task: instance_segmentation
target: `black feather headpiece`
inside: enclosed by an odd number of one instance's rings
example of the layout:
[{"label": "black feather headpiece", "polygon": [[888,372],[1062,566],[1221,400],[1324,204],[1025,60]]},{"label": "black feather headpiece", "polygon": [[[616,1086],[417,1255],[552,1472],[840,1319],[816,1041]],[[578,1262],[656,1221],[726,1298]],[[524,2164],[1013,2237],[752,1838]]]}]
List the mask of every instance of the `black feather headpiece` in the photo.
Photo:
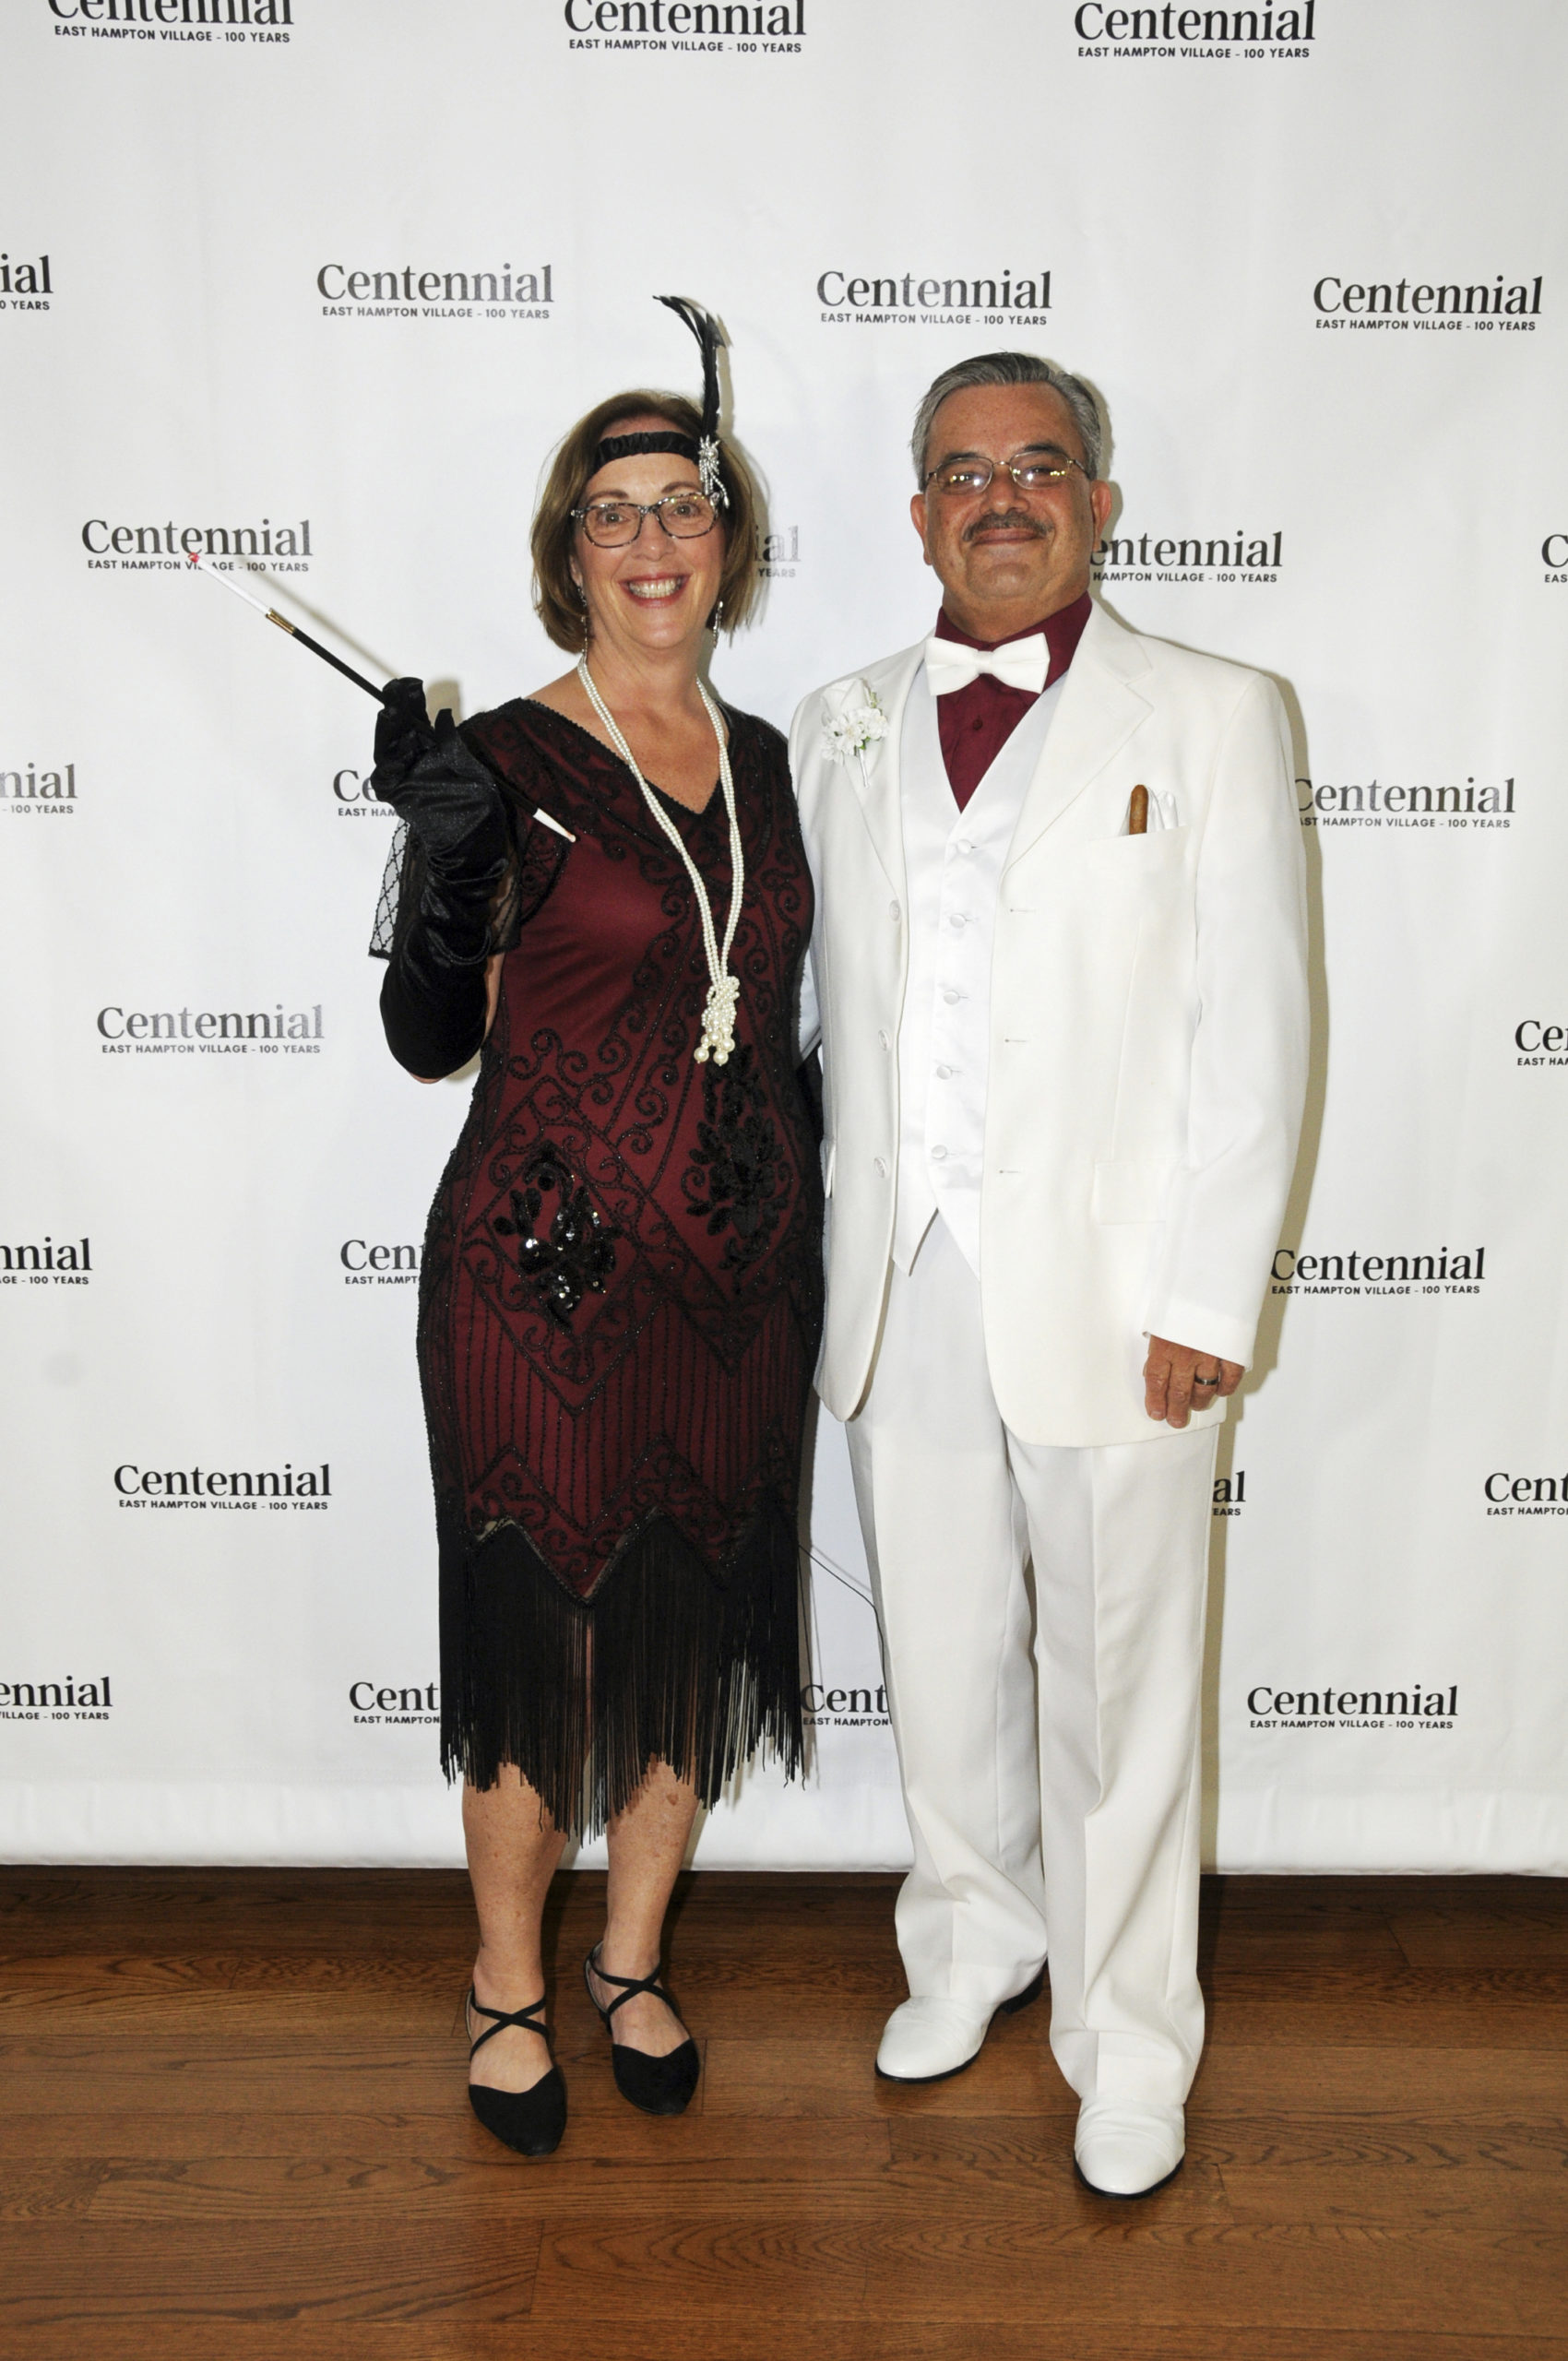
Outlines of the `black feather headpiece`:
[{"label": "black feather headpiece", "polygon": [[624,457],[652,451],[671,451],[692,459],[697,466],[704,492],[719,505],[729,504],[721,470],[721,452],[719,433],[719,397],[718,354],[726,342],[715,318],[689,298],[661,295],[654,299],[671,309],[685,323],[697,341],[702,357],[703,385],[700,439],[695,441],[675,430],[605,437],[595,453],[595,469]]}]

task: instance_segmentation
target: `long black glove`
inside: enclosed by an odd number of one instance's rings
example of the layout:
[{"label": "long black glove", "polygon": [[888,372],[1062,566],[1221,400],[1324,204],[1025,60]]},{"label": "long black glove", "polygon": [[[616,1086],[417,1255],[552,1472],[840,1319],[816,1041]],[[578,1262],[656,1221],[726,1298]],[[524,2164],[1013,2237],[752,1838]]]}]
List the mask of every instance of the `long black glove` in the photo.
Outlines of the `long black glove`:
[{"label": "long black glove", "polygon": [[491,774],[462,741],[448,710],[441,712],[433,729],[427,718],[423,685],[412,678],[392,682],[375,732],[372,791],[407,822],[411,836],[418,900],[400,919],[380,999],[384,1027],[391,1053],[410,1073],[434,1079],[460,1068],[481,1044],[486,1022],[485,965],[493,946],[493,918],[512,852],[500,790]]}]

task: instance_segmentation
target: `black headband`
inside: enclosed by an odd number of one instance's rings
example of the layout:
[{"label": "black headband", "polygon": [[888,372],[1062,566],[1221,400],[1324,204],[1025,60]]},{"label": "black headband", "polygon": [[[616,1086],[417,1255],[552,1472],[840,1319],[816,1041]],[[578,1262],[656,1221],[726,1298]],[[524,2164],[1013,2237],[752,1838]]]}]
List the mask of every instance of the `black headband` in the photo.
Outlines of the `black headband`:
[{"label": "black headband", "polygon": [[699,447],[696,439],[672,429],[668,432],[642,433],[607,437],[598,445],[594,457],[594,470],[623,458],[649,452],[671,452],[688,458],[695,463],[698,462]]}]

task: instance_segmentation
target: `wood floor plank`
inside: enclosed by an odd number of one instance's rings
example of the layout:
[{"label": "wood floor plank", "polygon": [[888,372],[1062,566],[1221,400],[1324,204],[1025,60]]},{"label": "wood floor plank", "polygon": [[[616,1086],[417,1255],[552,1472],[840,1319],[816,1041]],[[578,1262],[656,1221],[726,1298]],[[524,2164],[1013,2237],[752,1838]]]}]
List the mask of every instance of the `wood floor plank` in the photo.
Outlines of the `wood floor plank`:
[{"label": "wood floor plank", "polygon": [[150,1941],[177,1928],[241,1928],[251,1937],[309,1950],[328,1923],[337,1936],[357,1928],[410,1944],[424,1930],[472,1929],[472,1902],[462,1871],[320,1870],[262,1870],[29,1868],[6,1870],[0,1898],[0,1945],[12,1950],[21,1930],[67,1929],[71,1939],[92,1948],[95,1931],[123,1935],[133,1924],[144,1928]]},{"label": "wood floor plank", "polygon": [[[758,2304],[743,2319],[707,2324],[700,2319],[640,2324],[633,2349],[624,2339],[586,2346],[582,2321],[452,2322],[429,2315],[415,2323],[292,2320],[284,2323],[139,2321],[134,2361],[1568,2361],[1568,2339],[1442,2333],[1299,2332],[1253,2328],[1123,2327],[1104,2331],[1090,2325],[1017,2324],[1006,2316],[979,2315],[961,2324],[873,2321],[830,2312]],[[0,2350],[20,2361],[83,2361],[80,2331],[42,2327],[25,2331]]]},{"label": "wood floor plank", "polygon": [[[318,2226],[335,2221],[349,2234],[380,2221],[489,2225],[503,2242],[519,2210],[533,2214],[547,2206],[552,2223],[596,2231],[609,2219],[640,2218],[675,2207],[700,2218],[723,2218],[731,2231],[786,2222],[809,2229],[827,2219],[858,2212],[892,2225],[923,2220],[932,2196],[929,2188],[900,2188],[885,2166],[857,2173],[819,2153],[790,2174],[754,2153],[746,2162],[689,2163],[673,2147],[668,2156],[604,2174],[569,2131],[549,2171],[497,2148],[464,2158],[393,2160],[350,2155],[267,2161],[243,2157],[172,2163],[113,2162],[91,2167],[94,2186],[68,2210],[94,2225],[141,2225],[150,2234],[176,2236],[198,2228],[227,2231],[229,2224]],[[981,2215],[996,2200],[975,2189],[943,2195],[950,2217]],[[1047,2203],[1052,2177],[1042,2169],[1028,2201]],[[1071,2179],[1071,2152],[1065,2145],[1054,2178],[1063,2189]]]},{"label": "wood floor plank", "polygon": [[1076,2104],[1044,2045],[988,2045],[973,2066],[959,2079],[928,2085],[902,2085],[875,2078],[874,2046],[864,2040],[714,2039],[707,2044],[707,2111],[711,2114],[865,2117],[912,2114],[1075,2115]]},{"label": "wood floor plank", "polygon": [[1274,2038],[1299,2046],[1416,2043],[1424,2047],[1568,2047],[1568,1966],[1543,1962],[1510,1969],[1496,1968],[1467,1976],[1430,1975],[1414,1969],[1375,1977],[1324,1969],[1319,1975],[1304,1970],[1245,1978],[1233,1975],[1217,1987],[1208,2014],[1210,2038],[1217,2044]]},{"label": "wood floor plank", "polygon": [[1297,2165],[1228,2165],[1218,2170],[1238,2223],[1304,2224],[1363,2228],[1452,2227],[1479,2240],[1538,2238],[1562,2242],[1568,2232],[1568,2172],[1561,2165],[1488,2171],[1468,2166],[1440,2170],[1369,2165],[1301,2168]]},{"label": "wood floor plank", "polygon": [[[1376,2168],[1411,2198],[1411,2170],[1431,2177],[1423,2186],[1440,2188],[1467,2173],[1504,2188],[1530,2174],[1568,2180],[1568,2119],[1520,2123],[1486,2116],[1462,2123],[1442,2115],[1415,2118],[1345,2116],[1220,2117],[1194,2108],[1188,2117],[1187,2160],[1215,2166],[1229,2176],[1231,2168],[1287,2171],[1306,2184],[1315,2176]],[[1064,2132],[1060,2123],[928,2118],[890,2118],[888,2129],[893,2165],[899,2178],[959,2185],[975,2179],[1004,2188],[1026,2189],[1062,2147]]]},{"label": "wood floor plank", "polygon": [[535,2319],[582,2317],[589,2295],[596,2317],[612,2322],[681,2311],[707,2319],[742,2309],[756,2292],[817,2300],[874,2301],[877,2318],[968,2322],[1006,2284],[1014,2320],[1055,2324],[1284,2327],[1324,2331],[1406,2328],[1415,2307],[1447,2328],[1551,2336],[1562,2323],[1563,2271],[1560,2240],[1469,2234],[1453,2225],[1232,2225],[1220,2202],[1212,2220],[1186,2218],[1175,2211],[1173,2189],[1108,2223],[1104,2202],[1077,2191],[1077,2202],[902,2219],[842,2213],[813,2222],[782,2213],[770,2221],[673,2214],[578,2228],[546,2221],[535,2289]]},{"label": "wood floor plank", "polygon": [[1338,1923],[1273,1927],[1253,1920],[1226,1921],[1217,1928],[1203,1962],[1206,1977],[1211,1984],[1227,1982],[1232,1975],[1253,1979],[1277,1972],[1302,1974],[1319,1970],[1408,1971],[1414,1964],[1398,1941],[1392,1923],[1381,1914],[1371,1914],[1348,1926]]},{"label": "wood floor plank", "polygon": [[1205,1880],[1205,1906],[1222,1915],[1248,1915],[1271,1923],[1294,1910],[1326,1913],[1371,1910],[1392,1916],[1400,1909],[1431,1907],[1441,1896],[1453,1900],[1460,1910],[1532,1908],[1538,1895],[1547,1907],[1568,1908],[1568,1880],[1491,1873],[1445,1878],[1421,1873],[1389,1875],[1344,1873],[1298,1877],[1282,1875],[1223,1876]]},{"label": "wood floor plank", "polygon": [[265,1999],[276,1994],[371,1995],[431,1999],[456,2011],[470,1979],[471,1951],[466,1943],[445,1952],[434,1952],[407,1956],[394,1951],[373,1953],[323,1950],[310,1952],[255,1952],[234,1959],[231,1990]]},{"label": "wood floor plank", "polygon": [[1545,1911],[1528,1916],[1496,1914],[1463,1920],[1436,1910],[1425,1913],[1402,1913],[1390,1921],[1390,1930],[1414,1970],[1462,1978],[1473,1974],[1509,1973],[1536,1963],[1552,1963],[1561,1973],[1568,1964],[1568,1916]]},{"label": "wood floor plank", "polygon": [[[1298,2334],[1289,2331],[1121,2328],[1106,2332],[1081,2325],[1062,2329],[979,2317],[969,2325],[878,2324],[837,2315],[760,2306],[745,2319],[706,2326],[698,2319],[667,2329],[649,2323],[636,2334],[635,2361],[1566,2361],[1568,2340],[1457,2335]],[[283,2323],[138,2321],[135,2361],[600,2361],[600,2347],[585,2348],[581,2324],[529,2321],[458,2326],[428,2315],[411,2326],[396,2320],[324,2324],[303,2318]],[[0,2348],[35,2361],[81,2361],[79,2331],[40,2328]]]},{"label": "wood floor plank", "polygon": [[1568,2049],[1549,2048],[1329,2044],[1304,2047],[1292,2042],[1244,2042],[1217,2039],[1206,2050],[1190,2102],[1193,2114],[1295,2110],[1307,2114],[1408,2115],[1417,2096],[1435,2111],[1463,2118],[1479,2112],[1491,2118],[1500,2111],[1559,2118],[1568,2114]]},{"label": "wood floor plank", "polygon": [[[346,2157],[389,2162],[426,2160],[449,2165],[495,2158],[500,2153],[466,2105],[460,2075],[454,2075],[446,2104],[426,2111],[335,2114],[288,2108],[201,2116],[195,2135],[189,2115],[133,2110],[18,2116],[0,2108],[0,2189],[32,2165],[183,2163],[238,2158],[291,2162]],[[691,2165],[776,2171],[786,2181],[836,2170],[862,2171],[892,2164],[891,2130],[887,2119],[744,2118],[690,2114],[679,2118],[650,2118],[620,2103],[590,2116],[574,2105],[572,2143],[562,2161],[591,2177],[596,2187],[612,2186],[619,2174],[661,2165],[672,2156]]]},{"label": "wood floor plank", "polygon": [[48,2115],[82,2106],[111,2091],[114,2106],[182,2116],[199,2123],[208,2114],[233,2109],[292,2112],[301,2106],[386,2110],[445,2106],[463,2085],[461,2052],[447,2037],[394,2044],[314,2041],[306,2052],[299,2043],[205,2043],[195,2037],[182,2044],[130,2038],[112,2047],[90,2041],[0,2040],[6,2111],[16,2115]]},{"label": "wood floor plank", "polygon": [[33,2325],[77,2323],[83,2332],[113,2320],[138,2325],[145,2320],[233,2319],[410,2320],[445,2313],[490,2321],[526,2319],[532,2301],[540,2225],[518,2206],[499,2227],[492,2209],[478,2209],[470,2220],[423,2222],[418,2238],[410,2237],[407,2217],[366,2216],[348,2236],[341,2222],[224,2223],[220,2238],[201,2225],[169,2225],[156,2239],[136,2225],[45,2221],[20,2234],[0,2224],[0,2336]]},{"label": "wood floor plank", "polygon": [[[1105,2332],[1087,2323],[1059,2330],[1050,2324],[1022,2328],[1004,2317],[976,2319],[956,2328],[919,2323],[861,2333],[853,2347],[853,2361],[1568,2361],[1568,2338],[1496,2338],[1468,2331],[1363,2333],[1360,2330],[1299,2332],[1259,2324],[1232,2329],[1221,2323],[1195,2331],[1185,2323],[1171,2323],[1148,2331],[1134,2324]],[[738,2360],[742,2348],[732,2344],[728,2350]],[[667,2361],[664,2355],[649,2355],[649,2361]],[[670,2348],[669,2361],[679,2361],[675,2348]],[[530,2361],[547,2361],[542,2350]]]},{"label": "wood floor plank", "polygon": [[25,2041],[32,2037],[64,2041],[100,2031],[106,2041],[165,2037],[185,2027],[203,2041],[244,2043],[258,2033],[272,2038],[307,2036],[369,2038],[453,2035],[461,2003],[448,1978],[440,1987],[428,1992],[361,1991],[308,1985],[268,1989],[262,1998],[255,1987],[192,1987],[187,1990],[130,1986],[118,1993],[18,1994],[0,2007],[0,2039]]},{"label": "wood floor plank", "polygon": [[15,2004],[26,2006],[117,2000],[130,1995],[169,1995],[178,1998],[208,1990],[227,1990],[233,1983],[240,1963],[233,1955],[168,1956],[131,1952],[51,1952],[12,1954],[0,1958],[0,2012]]}]

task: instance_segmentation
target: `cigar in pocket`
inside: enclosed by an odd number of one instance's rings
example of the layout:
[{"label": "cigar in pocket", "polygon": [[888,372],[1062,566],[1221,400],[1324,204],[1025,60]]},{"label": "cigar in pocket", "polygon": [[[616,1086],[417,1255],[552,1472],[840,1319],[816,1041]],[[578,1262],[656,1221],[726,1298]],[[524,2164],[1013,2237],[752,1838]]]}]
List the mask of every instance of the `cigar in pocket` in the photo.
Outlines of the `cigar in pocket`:
[{"label": "cigar in pocket", "polygon": [[1133,788],[1128,807],[1127,832],[1130,836],[1140,836],[1147,832],[1149,800],[1147,787],[1140,783]]}]

